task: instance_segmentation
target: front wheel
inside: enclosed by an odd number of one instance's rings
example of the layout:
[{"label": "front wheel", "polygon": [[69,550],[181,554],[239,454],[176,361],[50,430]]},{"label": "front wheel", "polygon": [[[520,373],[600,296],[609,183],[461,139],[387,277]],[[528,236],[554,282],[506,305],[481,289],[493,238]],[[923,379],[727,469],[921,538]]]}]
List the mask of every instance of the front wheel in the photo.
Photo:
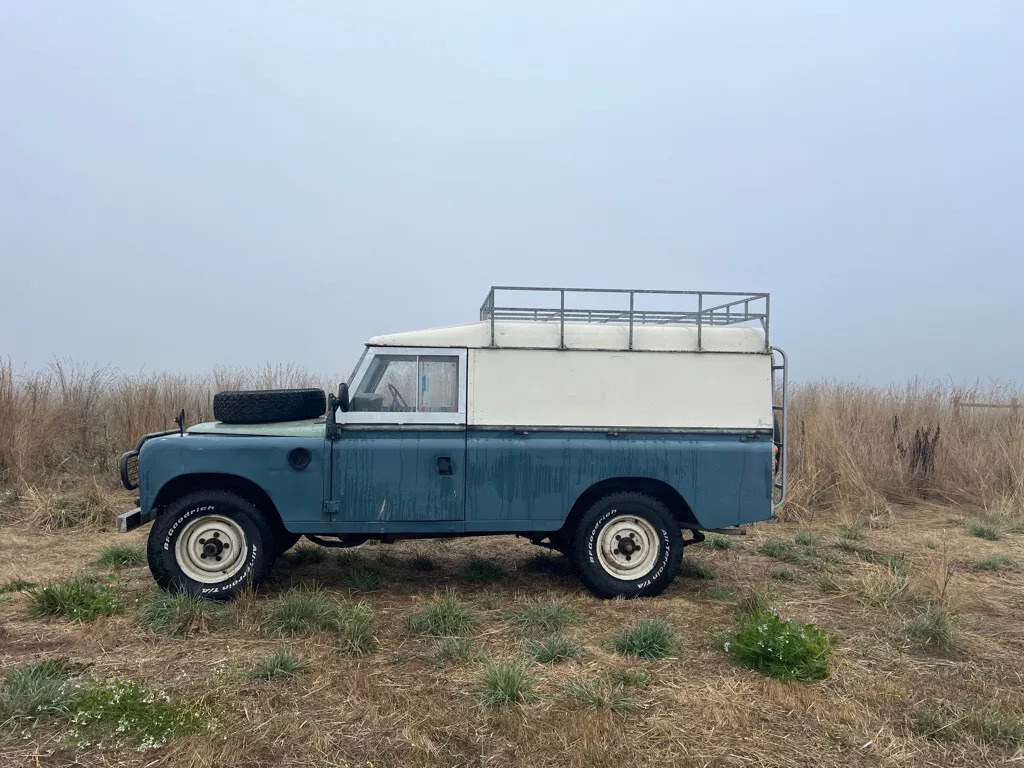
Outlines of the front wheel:
[{"label": "front wheel", "polygon": [[157,518],[150,531],[147,552],[150,569],[159,586],[168,591],[176,591],[215,600],[230,600],[244,589],[257,586],[268,574],[278,554],[278,546],[272,526],[251,502],[230,492],[209,490],[187,494],[169,505]]},{"label": "front wheel", "polygon": [[663,503],[652,497],[636,492],[618,492],[600,499],[581,517],[570,547],[570,557],[580,580],[596,595],[603,598],[655,596],[664,591],[677,575],[682,560],[683,544],[681,528]]}]

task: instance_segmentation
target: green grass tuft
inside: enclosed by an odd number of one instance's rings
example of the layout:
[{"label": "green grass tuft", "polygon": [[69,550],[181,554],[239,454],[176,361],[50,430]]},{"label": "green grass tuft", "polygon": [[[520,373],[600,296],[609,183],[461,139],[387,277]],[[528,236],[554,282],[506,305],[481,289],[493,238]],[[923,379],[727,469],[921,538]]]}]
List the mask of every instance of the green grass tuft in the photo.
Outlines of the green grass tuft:
[{"label": "green grass tuft", "polygon": [[926,738],[937,741],[961,742],[968,739],[988,745],[1009,748],[1024,746],[1024,721],[1018,715],[1010,715],[986,706],[972,707],[958,706],[948,702],[940,701],[921,706],[911,714],[911,723],[914,730]]},{"label": "green grass tuft", "polygon": [[970,521],[967,526],[969,531],[976,537],[993,541],[1000,540],[1005,536],[1001,525],[994,519],[987,517],[983,517],[976,520]]},{"label": "green grass tuft", "polygon": [[854,542],[866,542],[866,529],[864,525],[860,523],[852,523],[847,525],[839,526],[839,530],[841,537]]},{"label": "green grass tuft", "polygon": [[973,561],[972,565],[975,569],[990,571],[997,571],[1012,570],[1015,565],[1014,559],[1001,554],[991,554],[981,559]]},{"label": "green grass tuft", "polygon": [[729,550],[734,548],[738,545],[733,536],[713,535],[708,537],[708,541],[712,548],[718,550]]},{"label": "green grass tuft", "polygon": [[716,577],[714,570],[709,566],[697,560],[690,558],[683,558],[679,571],[679,575],[685,578],[690,578],[700,580],[714,580]]},{"label": "green grass tuft", "polygon": [[536,698],[533,692],[534,677],[529,674],[526,664],[514,661],[503,661],[486,665],[479,679],[479,684],[483,704],[488,707],[498,707],[529,702]]},{"label": "green grass tuft", "polygon": [[385,574],[378,568],[371,566],[357,564],[353,564],[350,568],[344,582],[346,587],[353,590],[360,591],[370,591],[378,589],[385,583]]},{"label": "green grass tuft", "polygon": [[472,632],[477,622],[475,614],[469,606],[461,601],[453,592],[448,592],[443,597],[437,598],[427,605],[424,610],[411,614],[406,619],[406,628],[413,633],[443,637],[463,636]]},{"label": "green grass tuft", "polygon": [[730,602],[736,599],[736,594],[730,590],[722,587],[710,587],[701,591],[698,596],[704,599],[723,602]]},{"label": "green grass tuft", "polygon": [[324,562],[327,557],[327,552],[323,547],[310,544],[300,544],[292,549],[288,554],[291,560],[300,564],[319,564]]},{"label": "green grass tuft", "polygon": [[765,675],[785,680],[814,681],[826,678],[830,672],[830,655],[838,639],[811,624],[802,625],[792,620],[785,621],[772,610],[757,609],[739,614],[734,630],[725,637],[721,647],[737,664],[756,670]]},{"label": "green grass tuft", "polygon": [[939,544],[936,540],[932,539],[925,540],[925,545],[928,549],[935,550],[939,549]]},{"label": "green grass tuft", "polygon": [[922,648],[949,651],[955,649],[955,634],[950,613],[946,607],[940,603],[929,602],[922,605],[915,616],[908,623],[906,629],[907,636],[911,644]]},{"label": "green grass tuft", "polygon": [[445,637],[435,643],[434,648],[434,656],[436,661],[440,664],[445,664],[464,663],[470,660],[472,653],[469,642],[466,638],[460,637]]},{"label": "green grass tuft", "polygon": [[72,577],[47,584],[32,591],[29,596],[28,615],[34,618],[63,616],[74,621],[90,621],[102,616],[114,614],[123,610],[123,606],[113,593],[109,586],[92,580],[76,577]]},{"label": "green grass tuft", "polygon": [[652,675],[649,671],[639,668],[613,668],[607,675],[607,679],[610,686],[615,687],[640,687],[648,685],[652,679]]},{"label": "green grass tuft", "polygon": [[539,663],[558,663],[564,661],[579,659],[582,654],[582,648],[565,635],[559,634],[554,634],[542,640],[527,640],[526,649]]},{"label": "green grass tuft", "polygon": [[320,588],[298,587],[284,592],[269,603],[263,618],[263,629],[267,634],[275,636],[295,636],[319,633],[337,633],[340,651],[359,655],[376,649],[376,642],[374,637],[375,621],[372,608],[367,603],[337,602]]},{"label": "green grass tuft", "polygon": [[505,576],[505,572],[503,568],[492,561],[480,558],[473,558],[468,564],[463,572],[463,578],[468,581],[480,583],[492,583],[502,580]]},{"label": "green grass tuft", "polygon": [[369,604],[362,602],[347,602],[340,605],[338,620],[339,642],[338,651],[353,655],[360,655],[372,652],[377,648],[375,634],[376,622],[373,609]]},{"label": "green grass tuft", "polygon": [[634,700],[624,695],[620,686],[607,687],[599,681],[588,682],[574,681],[566,684],[565,689],[568,696],[586,708],[595,710],[602,709],[606,707],[614,713],[620,714],[634,711],[636,707]]},{"label": "green grass tuft", "polygon": [[147,556],[143,546],[134,544],[115,544],[106,547],[101,551],[96,561],[96,565],[115,569],[140,567],[146,564]]},{"label": "green grass tuft", "polygon": [[434,569],[434,562],[430,557],[423,555],[420,555],[413,557],[410,563],[411,568],[418,571],[430,571]]},{"label": "green grass tuft", "polygon": [[0,585],[0,594],[22,591],[26,591],[34,588],[38,585],[34,582],[30,582],[22,579],[13,579]]},{"label": "green grass tuft", "polygon": [[187,637],[208,627],[212,614],[219,607],[200,597],[181,592],[168,593],[162,590],[156,590],[140,603],[137,614],[138,623],[152,631],[159,634]]},{"label": "green grass tuft", "polygon": [[818,546],[821,542],[821,538],[820,536],[809,531],[798,531],[795,535],[794,539],[797,544],[805,546]]},{"label": "green grass tuft", "polygon": [[778,581],[792,582],[796,580],[796,573],[790,570],[780,569],[770,571],[770,577]]},{"label": "green grass tuft", "polygon": [[839,560],[832,556],[815,550],[801,549],[793,542],[787,540],[769,538],[764,541],[758,549],[758,553],[792,564],[820,568],[824,566],[838,564]]},{"label": "green grass tuft", "polygon": [[309,663],[295,657],[287,650],[282,650],[275,653],[250,670],[249,674],[250,678],[269,680],[279,677],[294,677],[309,667]]},{"label": "green grass tuft", "polygon": [[634,627],[608,641],[609,648],[622,655],[650,659],[660,659],[674,654],[679,646],[678,636],[669,624],[661,619],[645,619]]},{"label": "green grass tuft", "polygon": [[46,713],[69,712],[73,704],[73,690],[68,684],[70,678],[82,669],[63,660],[49,659],[12,668],[5,673],[3,687],[0,691],[0,715],[7,717],[36,717]]},{"label": "green grass tuft", "polygon": [[581,623],[581,618],[572,606],[563,602],[534,601],[515,610],[509,616],[510,620],[523,631],[534,633],[551,633],[560,631],[569,626]]}]

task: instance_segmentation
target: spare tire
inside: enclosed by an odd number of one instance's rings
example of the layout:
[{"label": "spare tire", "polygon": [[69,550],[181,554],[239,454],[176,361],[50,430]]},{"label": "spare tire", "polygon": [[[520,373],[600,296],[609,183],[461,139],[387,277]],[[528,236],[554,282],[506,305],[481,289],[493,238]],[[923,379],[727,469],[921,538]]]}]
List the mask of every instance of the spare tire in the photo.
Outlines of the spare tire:
[{"label": "spare tire", "polygon": [[326,412],[326,395],[323,389],[298,389],[243,391],[226,391],[215,394],[213,402],[213,411],[215,419],[228,424],[249,424],[299,420],[315,418]]}]

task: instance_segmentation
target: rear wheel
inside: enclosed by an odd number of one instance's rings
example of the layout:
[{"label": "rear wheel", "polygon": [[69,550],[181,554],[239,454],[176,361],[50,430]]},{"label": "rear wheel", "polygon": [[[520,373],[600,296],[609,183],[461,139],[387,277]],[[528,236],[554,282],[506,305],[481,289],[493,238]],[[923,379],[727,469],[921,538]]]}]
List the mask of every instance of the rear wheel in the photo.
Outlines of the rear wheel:
[{"label": "rear wheel", "polygon": [[583,514],[569,548],[569,554],[580,580],[596,595],[604,598],[653,596],[662,593],[674,579],[681,564],[683,545],[681,528],[666,507],[655,498],[636,492],[618,492],[602,498]]},{"label": "rear wheel", "polygon": [[159,586],[168,591],[179,591],[209,599],[230,600],[244,589],[257,586],[267,576],[277,557],[278,546],[273,527],[250,501],[231,492],[208,490],[190,493],[173,502],[157,518],[150,531],[147,552],[150,569]]}]

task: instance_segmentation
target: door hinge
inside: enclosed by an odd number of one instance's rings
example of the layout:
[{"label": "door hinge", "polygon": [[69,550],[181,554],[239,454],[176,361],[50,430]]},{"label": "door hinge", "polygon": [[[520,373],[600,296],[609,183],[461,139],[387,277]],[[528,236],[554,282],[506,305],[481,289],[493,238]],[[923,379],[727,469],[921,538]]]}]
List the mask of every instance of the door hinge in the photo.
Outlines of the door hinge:
[{"label": "door hinge", "polygon": [[339,513],[339,501],[325,501],[323,507],[324,516],[330,519]]}]

